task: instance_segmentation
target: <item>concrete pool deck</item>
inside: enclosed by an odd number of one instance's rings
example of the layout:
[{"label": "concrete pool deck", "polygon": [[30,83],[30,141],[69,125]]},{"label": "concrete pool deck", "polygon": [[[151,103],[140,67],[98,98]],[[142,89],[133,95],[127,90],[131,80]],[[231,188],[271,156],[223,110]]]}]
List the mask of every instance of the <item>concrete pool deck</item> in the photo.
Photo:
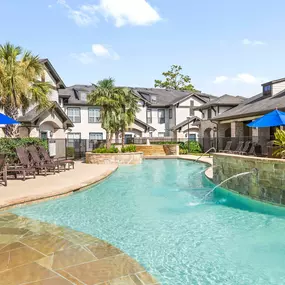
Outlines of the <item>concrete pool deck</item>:
[{"label": "concrete pool deck", "polygon": [[0,186],[0,209],[44,199],[52,198],[56,198],[63,195],[67,195],[100,181],[114,172],[118,167],[118,165],[101,165],[87,164],[80,162],[75,162],[75,168],[64,172],[54,174],[56,175],[50,174],[46,176],[41,175],[37,175],[35,179],[29,178],[24,181],[20,179],[14,180],[8,180],[8,187]]}]

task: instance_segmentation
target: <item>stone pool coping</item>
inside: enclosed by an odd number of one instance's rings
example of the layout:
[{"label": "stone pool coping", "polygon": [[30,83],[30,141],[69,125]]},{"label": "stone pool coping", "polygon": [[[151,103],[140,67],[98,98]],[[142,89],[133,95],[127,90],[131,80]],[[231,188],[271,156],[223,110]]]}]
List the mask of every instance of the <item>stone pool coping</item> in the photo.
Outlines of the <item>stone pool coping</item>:
[{"label": "stone pool coping", "polygon": [[73,169],[53,175],[41,176],[37,176],[36,179],[27,179],[26,181],[18,180],[8,180],[8,187],[0,186],[0,210],[6,210],[16,206],[39,202],[47,200],[54,199],[70,195],[75,192],[84,190],[93,185],[107,178],[118,169],[118,165],[90,165],[80,162],[75,162],[75,169]]},{"label": "stone pool coping", "polygon": [[20,284],[33,285],[38,285],[42,284],[49,285],[69,285],[73,284],[82,285],[117,285],[121,284],[130,285],[159,285],[156,279],[152,276],[136,261],[119,249],[104,241],[84,233],[78,232],[71,229],[50,224],[15,215],[11,213],[0,214],[0,285],[16,285]]}]

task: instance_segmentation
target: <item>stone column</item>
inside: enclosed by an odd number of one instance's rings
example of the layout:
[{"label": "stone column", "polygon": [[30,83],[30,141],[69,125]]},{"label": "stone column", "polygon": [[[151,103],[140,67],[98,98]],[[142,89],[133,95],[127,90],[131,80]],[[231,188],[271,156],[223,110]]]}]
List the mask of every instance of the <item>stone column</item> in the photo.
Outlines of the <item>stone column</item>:
[{"label": "stone column", "polygon": [[231,137],[243,137],[244,135],[244,127],[243,122],[231,122]]}]

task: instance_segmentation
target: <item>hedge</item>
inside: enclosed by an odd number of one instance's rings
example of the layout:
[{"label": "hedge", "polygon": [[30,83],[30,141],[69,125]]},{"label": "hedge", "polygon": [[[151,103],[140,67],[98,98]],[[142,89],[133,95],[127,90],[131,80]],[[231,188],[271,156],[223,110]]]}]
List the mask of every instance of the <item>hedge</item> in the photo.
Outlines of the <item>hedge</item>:
[{"label": "hedge", "polygon": [[16,162],[17,160],[16,147],[22,146],[26,147],[30,145],[40,146],[44,146],[47,150],[48,148],[48,144],[46,140],[43,140],[39,138],[0,138],[0,153],[1,153],[5,154],[8,161],[11,162]]}]

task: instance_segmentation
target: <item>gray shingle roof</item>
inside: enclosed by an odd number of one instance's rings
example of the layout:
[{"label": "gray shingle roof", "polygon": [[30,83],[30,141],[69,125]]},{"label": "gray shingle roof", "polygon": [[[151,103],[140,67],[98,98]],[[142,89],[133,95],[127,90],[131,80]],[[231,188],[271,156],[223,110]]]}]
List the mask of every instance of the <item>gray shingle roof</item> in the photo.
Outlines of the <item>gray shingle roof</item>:
[{"label": "gray shingle roof", "polygon": [[[215,96],[203,93],[197,92],[193,93],[193,92],[174,90],[170,90],[154,88],[131,88],[137,96],[146,102],[153,106],[169,106],[181,102],[189,97],[194,96],[200,100],[205,103],[214,98],[216,98]],[[88,105],[86,98],[82,98],[81,93],[82,92],[87,94],[91,92],[95,87],[91,85],[74,85],[64,89],[59,89],[59,96],[63,98],[69,98],[68,105]],[[156,98],[155,102],[153,101],[154,97]]]},{"label": "gray shingle roof", "polygon": [[[187,119],[173,127],[171,130],[175,131],[183,127],[188,124],[188,119]],[[191,119],[190,117],[189,123],[196,122],[196,121],[200,121],[201,119],[195,116],[194,115]]]},{"label": "gray shingle roof", "polygon": [[206,103],[201,106],[194,108],[197,109],[206,109],[212,106],[236,106],[243,102],[246,98],[239,96],[234,96],[226,94],[214,99]]},{"label": "gray shingle roof", "polygon": [[218,121],[236,118],[240,118],[250,116],[258,115],[262,115],[271,111],[277,108],[285,111],[285,90],[284,90],[273,96],[265,96],[261,93],[250,98],[242,102],[242,103],[228,111],[227,111],[220,115],[214,118],[214,121]]},{"label": "gray shingle roof", "polygon": [[[35,107],[32,109],[24,115],[19,117],[18,120],[19,122],[24,123],[31,123],[36,121],[47,109],[44,109],[40,110],[36,107]],[[52,108],[62,117],[63,121],[68,123],[66,124],[71,127],[73,127],[74,126],[70,119],[69,118],[59,105],[57,102],[53,102],[54,106],[50,108]]]},{"label": "gray shingle roof", "polygon": [[152,131],[153,131],[157,130],[155,128],[140,120],[136,118],[135,117],[135,122],[140,124],[144,126],[148,129]]}]

